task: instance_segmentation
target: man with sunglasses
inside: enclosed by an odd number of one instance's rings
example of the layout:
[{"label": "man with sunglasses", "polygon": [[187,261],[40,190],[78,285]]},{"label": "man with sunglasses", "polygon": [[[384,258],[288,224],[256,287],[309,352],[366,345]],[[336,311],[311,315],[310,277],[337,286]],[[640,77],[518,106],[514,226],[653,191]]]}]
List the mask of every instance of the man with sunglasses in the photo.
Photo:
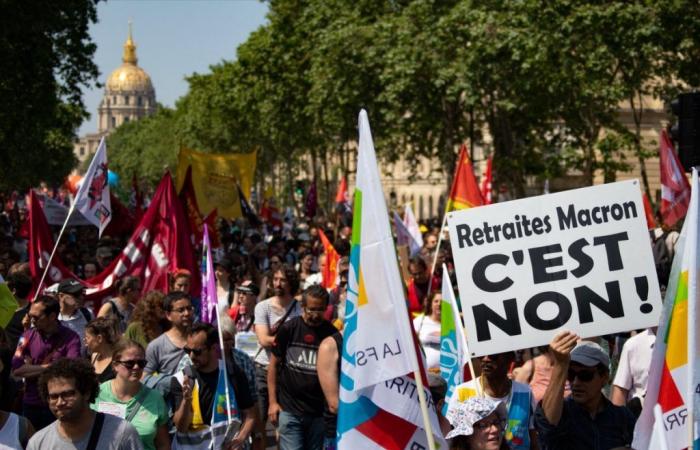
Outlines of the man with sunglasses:
[{"label": "man with sunglasses", "polygon": [[338,331],[323,317],[328,305],[329,294],[321,285],[313,285],[305,290],[302,295],[302,315],[289,320],[280,327],[272,346],[267,376],[269,399],[268,418],[276,426],[279,422],[280,446],[281,450],[294,450],[299,449],[318,450],[322,449],[324,434],[324,423],[323,418],[325,399],[319,380],[316,364],[319,346],[324,339]]},{"label": "man with sunglasses", "polygon": [[60,308],[59,302],[53,296],[41,295],[31,304],[27,317],[32,325],[30,329],[24,332],[20,340],[12,360],[12,375],[16,378],[25,378],[25,392],[23,400],[23,415],[30,420],[37,430],[46,426],[54,420],[53,416],[44,403],[39,394],[37,381],[39,376],[55,361],[63,357],[74,358],[79,358],[81,349],[80,338],[76,333],[61,324],[58,319]]},{"label": "man with sunglasses", "polygon": [[[156,373],[163,375],[172,375],[182,368],[180,363],[185,355],[183,349],[186,344],[188,334],[194,319],[194,308],[188,294],[180,291],[174,291],[165,296],[163,300],[163,308],[171,328],[149,343],[146,350],[146,359],[147,363],[143,374],[147,376]],[[147,384],[153,385],[153,381]]]},{"label": "man with sunglasses", "polygon": [[[562,331],[556,335],[550,344],[550,350],[554,358],[551,380],[536,414],[536,424],[541,442],[546,449],[607,449],[630,446],[632,440],[635,420],[632,413],[625,407],[613,405],[602,393],[602,388],[609,382],[609,356],[599,345],[588,341],[580,341],[577,335],[568,331]],[[567,379],[570,383],[572,394],[564,400],[564,386]]]},{"label": "man with sunglasses", "polygon": [[[216,410],[225,411],[225,390],[220,372],[224,363],[220,356],[218,331],[210,324],[197,322],[189,332],[184,350],[188,354],[192,364],[176,374],[171,380],[170,389],[174,399],[175,410],[173,420],[178,433],[174,439],[178,445],[200,441],[196,448],[209,448],[210,439],[214,439],[213,448],[220,448],[223,434],[226,430],[225,413],[217,415]],[[229,360],[226,367],[228,377],[230,404],[234,414],[240,414],[241,424],[240,431],[226,449],[241,448],[252,431],[254,423],[254,401],[244,372]]]},{"label": "man with sunglasses", "polygon": [[27,450],[73,450],[77,449],[94,450],[136,450],[143,449],[142,443],[136,430],[128,421],[111,414],[96,413],[89,405],[96,399],[99,385],[92,365],[84,359],[75,360],[63,358],[51,365],[40,378],[40,393],[48,404],[50,412],[56,417],[56,421],[33,435],[27,446]]}]

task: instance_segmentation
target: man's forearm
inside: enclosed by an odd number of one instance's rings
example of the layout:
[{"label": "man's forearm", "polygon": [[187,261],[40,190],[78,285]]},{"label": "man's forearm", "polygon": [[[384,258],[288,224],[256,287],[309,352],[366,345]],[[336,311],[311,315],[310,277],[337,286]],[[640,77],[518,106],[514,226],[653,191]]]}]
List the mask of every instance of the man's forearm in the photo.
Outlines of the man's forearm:
[{"label": "man's forearm", "polygon": [[182,433],[187,432],[191,424],[193,413],[192,408],[191,399],[187,399],[183,398],[180,404],[180,406],[175,413],[173,417],[173,421],[176,427],[177,431]]},{"label": "man's forearm", "polygon": [[568,365],[555,364],[553,368],[549,384],[545,392],[542,402],[543,411],[548,422],[553,425],[557,425],[561,418],[563,407],[563,397]]},{"label": "man's forearm", "polygon": [[252,431],[254,426],[254,416],[255,414],[254,407],[243,410],[244,420],[239,433],[244,440],[248,438]]},{"label": "man's forearm", "polygon": [[267,371],[268,393],[269,400],[269,404],[273,404],[277,403],[276,379],[277,377],[277,358],[272,355]]},{"label": "man's forearm", "polygon": [[17,378],[34,378],[40,376],[46,369],[49,365],[40,365],[24,364],[12,372],[12,375]]}]

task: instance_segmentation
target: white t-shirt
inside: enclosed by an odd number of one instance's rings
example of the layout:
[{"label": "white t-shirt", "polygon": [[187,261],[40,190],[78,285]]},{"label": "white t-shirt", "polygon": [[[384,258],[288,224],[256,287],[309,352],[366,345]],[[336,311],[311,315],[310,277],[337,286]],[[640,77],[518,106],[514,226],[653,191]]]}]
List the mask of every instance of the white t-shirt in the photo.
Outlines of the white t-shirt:
[{"label": "white t-shirt", "polygon": [[626,340],[622,350],[618,367],[613,383],[614,385],[628,390],[627,400],[637,397],[642,399],[646,392],[649,369],[651,365],[652,352],[656,337],[652,331],[648,329]]},{"label": "white t-shirt", "polygon": [[422,315],[417,317],[413,321],[414,329],[418,335],[419,340],[424,350],[426,358],[426,369],[440,369],[440,349],[441,327],[441,323],[433,320],[428,316]]}]

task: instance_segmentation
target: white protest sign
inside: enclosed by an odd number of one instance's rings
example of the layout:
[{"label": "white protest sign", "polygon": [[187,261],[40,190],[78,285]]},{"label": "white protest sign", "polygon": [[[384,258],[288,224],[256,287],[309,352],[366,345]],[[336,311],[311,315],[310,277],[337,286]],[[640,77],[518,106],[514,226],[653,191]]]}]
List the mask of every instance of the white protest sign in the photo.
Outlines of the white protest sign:
[{"label": "white protest sign", "polygon": [[558,329],[568,329],[584,338],[656,326],[661,312],[661,299],[638,180],[631,180],[524,199],[453,212],[448,215],[448,224],[469,348],[474,357],[549,344]]}]

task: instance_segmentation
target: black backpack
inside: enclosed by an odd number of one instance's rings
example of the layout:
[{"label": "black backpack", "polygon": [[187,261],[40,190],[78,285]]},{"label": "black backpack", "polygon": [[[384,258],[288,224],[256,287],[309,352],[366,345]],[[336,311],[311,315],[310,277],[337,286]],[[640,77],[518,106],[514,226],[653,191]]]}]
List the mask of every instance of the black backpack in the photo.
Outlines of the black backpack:
[{"label": "black backpack", "polygon": [[664,231],[660,237],[655,237],[654,230],[650,230],[650,235],[652,243],[652,251],[656,268],[657,277],[660,285],[667,286],[669,280],[673,258],[673,257],[666,244],[666,239],[669,233]]}]

